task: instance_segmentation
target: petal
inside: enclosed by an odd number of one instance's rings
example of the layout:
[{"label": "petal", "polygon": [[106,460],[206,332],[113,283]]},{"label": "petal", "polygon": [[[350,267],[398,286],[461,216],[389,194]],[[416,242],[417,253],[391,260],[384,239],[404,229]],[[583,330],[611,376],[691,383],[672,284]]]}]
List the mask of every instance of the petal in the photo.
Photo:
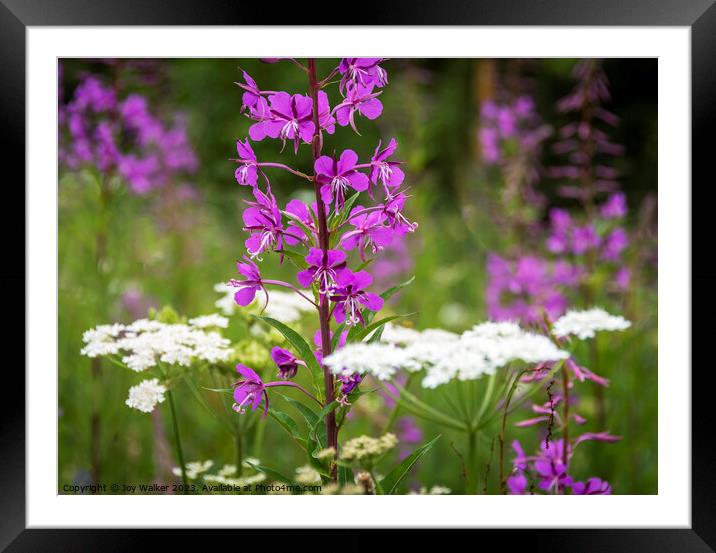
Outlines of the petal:
[{"label": "petal", "polygon": [[373,282],[373,277],[366,271],[362,270],[354,273],[353,277],[353,283],[355,288],[358,289],[363,290],[369,287]]},{"label": "petal", "polygon": [[310,288],[315,273],[315,269],[307,269],[297,273],[297,279],[300,284],[305,288]]},{"label": "petal", "polygon": [[245,307],[252,303],[255,297],[258,287],[252,286],[248,286],[238,289],[234,295],[234,299],[237,304],[241,306]]},{"label": "petal", "polygon": [[327,267],[334,267],[345,262],[346,258],[346,254],[342,251],[338,250],[327,250]]},{"label": "petal", "polygon": [[248,227],[263,227],[267,220],[263,217],[261,209],[254,207],[250,207],[245,209],[242,215],[243,223]]},{"label": "petal", "polygon": [[[297,94],[293,96],[293,101],[294,101],[298,118],[302,118],[312,113],[312,99],[308,96]],[[319,111],[320,109],[320,96],[319,98]]]},{"label": "petal", "polygon": [[245,262],[237,262],[237,271],[246,277],[251,280],[260,280],[260,272],[257,265],[251,261],[248,257],[244,256]]},{"label": "petal", "polygon": [[300,124],[299,130],[301,138],[304,142],[309,143],[312,141],[314,134],[315,130],[315,126],[312,121],[308,121]]},{"label": "petal", "polygon": [[247,85],[254,89],[258,89],[258,87],[256,81],[244,70],[242,71],[243,77]]},{"label": "petal", "polygon": [[246,380],[257,383],[263,384],[261,379],[257,373],[251,368],[239,363],[236,365],[236,369]]},{"label": "petal", "polygon": [[240,158],[246,160],[257,160],[255,155],[248,139],[244,141],[246,142],[237,141],[237,152]]},{"label": "petal", "polygon": [[391,139],[388,145],[380,154],[380,159],[383,160],[388,158],[392,156],[396,150],[398,145],[395,138],[391,138]]},{"label": "petal", "polygon": [[325,175],[331,178],[335,176],[333,166],[333,159],[328,156],[321,156],[315,161],[314,165],[314,169],[317,174]]},{"label": "petal", "polygon": [[369,186],[369,181],[368,176],[361,172],[357,171],[352,171],[346,175],[353,188],[357,191],[365,191]]},{"label": "petal", "polygon": [[271,350],[271,357],[274,362],[279,366],[282,364],[292,362],[296,360],[292,353],[284,348],[278,346],[274,346]]},{"label": "petal", "polygon": [[392,228],[386,227],[375,227],[369,231],[370,237],[374,244],[378,246],[386,246],[390,245],[393,241],[395,237],[395,234]]},{"label": "petal", "polygon": [[392,173],[389,179],[387,184],[392,187],[397,187],[401,185],[404,180],[405,175],[403,171],[399,166],[395,165],[391,165]]},{"label": "petal", "polygon": [[296,226],[290,225],[283,234],[283,239],[287,244],[292,246],[297,244],[301,242],[306,238],[305,233],[302,228]]},{"label": "petal", "polygon": [[371,120],[378,118],[382,114],[383,106],[379,99],[374,98],[360,104],[358,108],[359,112],[366,117]]},{"label": "petal", "polygon": [[337,109],[335,113],[336,119],[340,126],[348,126],[350,119],[351,108],[348,106],[344,106]]},{"label": "petal", "polygon": [[265,393],[265,391],[262,392],[264,393],[258,393],[258,391],[256,391],[252,402],[252,410],[256,410],[256,409],[259,405]]},{"label": "petal", "polygon": [[244,386],[240,385],[235,388],[233,393],[234,401],[238,404],[242,404],[248,394],[248,389]]},{"label": "petal", "polygon": [[339,242],[340,246],[348,251],[352,251],[358,244],[362,235],[362,231],[352,231],[343,235]]},{"label": "petal", "polygon": [[345,269],[341,271],[336,275],[336,282],[340,287],[344,287],[350,285],[354,283],[354,274],[349,269]]},{"label": "petal", "polygon": [[355,151],[350,149],[346,149],[341,153],[340,158],[337,164],[338,174],[342,174],[347,172],[351,170],[357,164],[358,160],[358,156]]},{"label": "petal", "polygon": [[261,233],[254,233],[244,243],[247,250],[251,255],[256,255],[262,252],[263,250],[261,242]]},{"label": "petal", "polygon": [[316,267],[322,265],[323,257],[323,251],[319,248],[311,247],[307,256],[305,257],[305,261],[311,266]]},{"label": "petal", "polygon": [[325,205],[330,205],[333,199],[333,196],[330,184],[324,184],[320,190],[321,198]]},{"label": "petal", "polygon": [[310,220],[309,210],[305,203],[297,199],[295,199],[288,202],[286,208],[287,212],[297,216],[303,223]]},{"label": "petal", "polygon": [[378,311],[383,308],[384,301],[381,297],[375,294],[371,293],[366,293],[365,299],[361,299],[361,303],[369,309],[373,311]]},{"label": "petal", "polygon": [[268,99],[272,110],[277,112],[289,119],[291,118],[291,96],[286,92],[278,92],[278,93],[271,95]]},{"label": "petal", "polygon": [[[267,121],[263,123],[263,128],[266,136],[273,138],[278,138],[285,123],[279,120],[275,120],[273,121]],[[292,137],[293,134],[290,130],[287,136]]]},{"label": "petal", "polygon": [[250,126],[249,131],[249,135],[252,141],[261,141],[267,136],[264,122],[258,122]]}]

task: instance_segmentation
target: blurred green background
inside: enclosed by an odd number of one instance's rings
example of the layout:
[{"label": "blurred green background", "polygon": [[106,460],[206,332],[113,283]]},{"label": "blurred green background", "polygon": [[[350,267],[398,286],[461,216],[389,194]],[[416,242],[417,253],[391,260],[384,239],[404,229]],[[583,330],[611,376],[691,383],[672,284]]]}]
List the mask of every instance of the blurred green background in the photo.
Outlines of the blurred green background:
[{"label": "blurred green background", "polygon": [[[235,140],[246,136],[250,121],[241,114],[240,68],[246,69],[264,88],[305,92],[305,75],[288,63],[270,65],[254,60],[218,59],[153,60],[149,82],[143,69],[123,70],[120,91],[145,93],[160,116],[183,112],[201,167],[190,183],[195,193],[186,195],[158,192],[138,197],[117,183],[107,209],[90,172],[59,170],[59,484],[91,482],[147,482],[172,480],[168,467],[176,465],[167,437],[171,430],[163,409],[150,416],[124,407],[128,387],[140,381],[140,376],[105,363],[93,373],[92,361],[80,355],[83,331],[98,324],[115,321],[127,322],[145,315],[148,308],[168,305],[188,316],[216,312],[214,284],[235,276],[234,262],[244,253],[241,211],[249,192],[234,181]],[[391,80],[381,96],[384,114],[374,122],[359,118],[360,137],[343,127],[327,138],[324,152],[350,147],[366,158],[380,139],[396,138],[400,145],[397,158],[406,161],[406,182],[412,195],[407,212],[421,226],[407,241],[412,260],[391,285],[415,275],[415,282],[401,293],[389,310],[414,314],[408,321],[417,328],[438,327],[461,331],[487,318],[484,296],[487,252],[509,253],[515,246],[499,224],[501,175],[481,164],[477,134],[481,102],[507,87],[533,97],[542,120],[556,128],[567,120],[554,106],[574,85],[572,59],[519,60],[395,59],[385,63]],[[580,478],[595,475],[610,481],[616,494],[649,494],[657,492],[657,407],[656,268],[645,268],[635,287],[625,296],[600,298],[600,304],[635,321],[634,329],[622,336],[601,336],[600,366],[590,368],[612,380],[605,392],[607,430],[624,438],[616,444],[584,443],[573,463]],[[626,147],[617,164],[630,207],[628,226],[635,230],[645,215],[639,208],[655,198],[657,178],[657,64],[653,59],[610,59],[603,62],[613,95],[608,107],[622,119],[611,136]],[[218,465],[235,462],[233,438],[204,411],[185,388],[176,389],[186,460],[213,459]],[[442,432],[439,445],[421,460],[410,486],[442,484],[460,491],[458,437],[421,421],[425,441]],[[276,424],[267,423],[259,440],[252,438],[245,444],[246,452],[288,472],[305,462],[301,453]],[[362,414],[349,423],[341,437],[380,433],[388,412],[377,395],[355,407]],[[63,59],[63,96],[69,99],[80,77],[87,72],[109,78],[112,68],[102,61]],[[290,174],[272,173],[272,187],[280,202],[306,194],[305,184]],[[276,140],[253,144],[259,159],[294,160],[289,148],[281,155]],[[575,207],[555,194],[556,184],[545,177],[536,185],[553,206]],[[508,439],[519,438],[529,453],[538,445],[534,429],[510,428]],[[577,390],[584,416],[594,415],[593,392],[588,383]],[[289,266],[281,267],[269,256],[262,273],[293,279]],[[310,153],[302,147],[294,166],[311,173]],[[106,234],[106,256],[97,269],[97,232]],[[480,463],[489,464],[491,435],[481,437]],[[227,335],[238,340],[248,332],[241,321],[232,324]],[[336,60],[318,60],[318,74],[328,73]],[[424,394],[433,403],[444,401],[437,391]],[[543,165],[553,163],[552,153],[545,147]],[[332,105],[338,92],[330,91]]]}]

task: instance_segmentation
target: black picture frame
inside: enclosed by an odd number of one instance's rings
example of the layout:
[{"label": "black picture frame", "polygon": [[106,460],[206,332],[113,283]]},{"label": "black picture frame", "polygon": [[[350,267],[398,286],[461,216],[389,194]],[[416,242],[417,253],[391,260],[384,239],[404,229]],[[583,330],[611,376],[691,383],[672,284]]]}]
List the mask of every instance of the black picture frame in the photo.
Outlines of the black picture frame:
[{"label": "black picture frame", "polygon": [[[716,127],[716,9],[713,0],[494,0],[416,3],[403,0],[379,3],[362,3],[350,21],[336,17],[345,24],[472,25],[685,26],[691,28],[692,98],[692,182],[701,182],[700,202],[692,202],[692,253],[713,251],[707,210],[712,202],[704,201],[703,192],[715,186],[707,175],[714,157],[708,139]],[[293,20],[294,10],[270,13],[255,4],[229,0],[0,0],[0,75],[1,152],[5,176],[16,170],[15,183],[24,181],[25,117],[25,32],[27,26],[88,25],[210,25],[313,24],[317,21]],[[690,529],[646,529],[486,530],[490,537],[512,548],[525,546],[533,550],[596,552],[703,552],[716,550],[716,462],[712,441],[715,418],[709,395],[714,391],[713,369],[709,363],[692,365],[692,438],[692,470],[692,524]],[[0,423],[0,549],[11,552],[30,551],[113,551],[144,550],[155,537],[142,530],[93,530],[25,529],[25,431],[24,374],[16,368],[5,367],[3,383],[6,391]],[[16,207],[1,218],[6,260],[0,271],[0,282],[11,312],[24,312],[18,290],[37,294],[25,287],[24,243],[18,236],[20,209]],[[692,270],[692,294],[697,296],[703,313],[713,313],[713,300],[707,287],[716,281],[716,272],[703,261],[699,270]],[[164,530],[159,538],[165,546],[197,539],[214,548],[227,536],[224,531]],[[338,540],[349,547],[372,542],[367,530],[342,531],[327,538],[333,548]],[[712,325],[693,322],[693,346],[709,342]],[[336,8],[311,1],[312,13],[337,14]],[[23,188],[14,185],[15,205],[25,205]],[[243,529],[241,541],[266,540]],[[295,544],[299,536],[285,536],[280,542]],[[48,272],[54,270],[53,260],[48,260]],[[685,373],[691,367],[672,367]],[[275,517],[277,525],[282,524],[282,516]],[[236,541],[236,532],[227,537]]]}]

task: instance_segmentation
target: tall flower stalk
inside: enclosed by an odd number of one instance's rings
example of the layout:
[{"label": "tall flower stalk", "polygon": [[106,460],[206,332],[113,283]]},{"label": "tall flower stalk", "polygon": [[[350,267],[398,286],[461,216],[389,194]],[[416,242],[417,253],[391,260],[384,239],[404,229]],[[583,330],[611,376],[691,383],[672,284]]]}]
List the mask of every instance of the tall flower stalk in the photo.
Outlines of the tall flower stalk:
[{"label": "tall flower stalk", "polygon": [[[402,213],[408,196],[401,187],[404,177],[400,162],[391,159],[398,145],[393,138],[384,147],[380,141],[369,160],[360,163],[358,153],[349,149],[323,156],[324,136],[334,134],[337,126],[350,127],[357,132],[358,118],[375,119],[383,112],[379,89],[387,85],[387,73],[381,66],[383,58],[345,58],[324,77],[318,78],[315,58],[303,62],[288,60],[307,75],[308,94],[263,90],[244,70],[242,82],[236,84],[243,90],[242,110],[253,121],[246,140],[237,140],[236,179],[240,185],[250,187],[254,199],[243,213],[244,229],[250,233],[244,258],[236,267],[244,279],[228,281],[238,305],[247,306],[257,298],[269,305],[268,286],[285,288],[316,309],[319,329],[314,339],[315,349],[297,332],[270,316],[258,317],[283,334],[292,350],[281,348],[271,352],[281,380],[266,383],[252,368],[238,366],[242,379],[235,384],[235,411],[245,413],[245,405],[255,409],[263,402],[264,413],[285,422],[285,414],[269,410],[269,389],[280,386],[300,391],[319,405],[319,411],[309,415],[309,437],[300,442],[315,465],[315,445],[339,452],[338,432],[360,388],[361,376],[356,374],[335,375],[322,359],[349,342],[363,341],[371,331],[380,331],[386,320],[372,321],[391,292],[379,296],[370,290],[374,277],[365,269],[372,260],[368,258],[418,226]],[[250,143],[268,138],[279,139],[284,145],[291,142],[294,155],[299,155],[301,145],[310,145],[313,173],[308,175],[284,163],[259,160]],[[311,183],[316,202],[309,206],[294,198],[282,209],[271,188],[268,170],[278,170]],[[285,281],[264,278],[257,264],[269,251],[278,254],[281,263],[287,257],[300,269],[296,275],[299,286]],[[339,101],[331,108],[327,89],[340,74]],[[292,381],[300,371],[310,373],[313,392]],[[338,463],[331,463],[325,476],[334,482],[338,478]],[[360,205],[358,198],[364,191],[374,205]],[[331,319],[335,319],[336,327],[332,330]],[[263,60],[272,64],[282,60]]]},{"label": "tall flower stalk", "polygon": [[[318,93],[322,85],[317,81],[315,59],[309,58],[307,69],[312,107],[314,132],[311,142],[314,165],[321,156],[322,142],[320,131]],[[321,338],[321,348],[325,355],[329,355],[331,351],[331,341],[329,299],[326,294],[320,294],[319,299],[319,318]],[[323,264],[327,263],[329,244],[329,233],[325,210],[321,208],[317,210],[318,228],[318,239],[323,258]],[[326,416],[326,427],[328,447],[334,447],[337,451],[338,439],[338,430],[336,426],[335,411],[330,411]],[[334,401],[334,378],[328,367],[323,366],[324,384],[324,393],[327,405]],[[314,187],[317,206],[323,206],[323,201],[321,197],[321,187],[315,173],[312,178]],[[335,481],[335,465],[331,476]]]}]

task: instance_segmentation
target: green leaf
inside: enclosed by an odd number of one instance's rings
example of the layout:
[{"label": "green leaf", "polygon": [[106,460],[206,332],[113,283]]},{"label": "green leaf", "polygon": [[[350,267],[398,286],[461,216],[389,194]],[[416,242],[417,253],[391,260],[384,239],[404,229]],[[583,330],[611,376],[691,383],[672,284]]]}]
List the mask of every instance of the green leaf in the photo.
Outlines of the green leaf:
[{"label": "green leaf", "polygon": [[[326,447],[327,441],[327,437],[325,422],[321,416],[317,414],[310,408],[299,401],[279,393],[285,400],[291,404],[301,413],[305,420],[308,429],[307,436],[304,440],[309,464],[319,471],[324,471],[324,468],[315,456],[317,452]],[[330,409],[325,408],[322,411],[330,412]]]},{"label": "green leaf", "polygon": [[[303,417],[307,425],[308,431],[308,439],[309,453],[313,453],[313,448],[310,447],[313,441],[321,448],[325,447],[326,439],[326,432],[324,420],[310,408],[298,400],[291,398],[283,394],[280,394],[283,398],[297,409]],[[316,427],[316,430],[312,432],[313,427]]]},{"label": "green leaf", "polygon": [[345,328],[345,321],[336,328],[333,334],[331,342],[331,351],[335,351],[339,342],[341,335]]},{"label": "green leaf", "polygon": [[297,485],[293,479],[287,477],[275,470],[265,466],[253,463],[249,461],[244,461],[249,465],[257,471],[263,473],[272,478],[272,480],[285,483],[289,485]]},{"label": "green leaf", "polygon": [[355,341],[361,341],[365,338],[375,330],[381,328],[387,323],[394,320],[412,315],[411,313],[406,315],[399,315],[389,316],[372,323],[368,325],[358,333],[355,337]]},{"label": "green leaf", "polygon": [[381,480],[380,485],[384,492],[388,495],[394,494],[398,486],[418,460],[429,451],[441,436],[439,435],[433,439],[433,440],[418,448],[392,470]]},{"label": "green leaf", "polygon": [[337,224],[333,225],[336,223],[336,216],[340,212],[335,212],[332,216],[331,226],[331,230],[334,230],[347,219],[350,214],[351,209],[356,200],[360,196],[360,192],[356,192],[346,200],[343,208],[340,213],[340,217],[338,219]]},{"label": "green leaf", "polygon": [[307,365],[311,373],[313,385],[318,398],[322,403],[324,399],[323,390],[323,371],[318,363],[310,346],[298,333],[283,323],[270,317],[262,316],[253,316],[256,318],[263,321],[277,329],[289,342],[296,350],[300,357]]},{"label": "green leaf", "polygon": [[321,423],[325,421],[325,417],[341,405],[336,399],[323,408],[321,412],[318,414],[318,418],[315,424],[310,428],[309,433],[309,438],[316,439],[316,432]]},{"label": "green leaf", "polygon": [[352,470],[348,467],[339,464],[337,467],[337,471],[338,481],[341,486],[345,486],[348,483],[353,483],[354,481],[353,474]]},{"label": "green leaf", "polygon": [[233,394],[234,390],[233,388],[211,388],[203,387],[202,385],[201,389],[208,391],[219,393],[229,394]]},{"label": "green leaf", "polygon": [[274,251],[275,253],[282,254],[288,257],[296,264],[299,268],[304,269],[307,267],[307,263],[305,261],[305,256],[300,253],[293,251],[285,249],[279,249]]},{"label": "green leaf", "polygon": [[217,413],[208,403],[192,378],[185,372],[182,376],[192,394],[199,403],[226,428],[230,432],[235,434],[236,430],[228,418]]},{"label": "green leaf", "polygon": [[409,285],[415,280],[415,276],[402,283],[390,288],[384,292],[380,294],[380,297],[386,300],[393,296],[400,290],[405,287]]},{"label": "green leaf", "polygon": [[368,258],[357,266],[354,272],[357,272],[362,270],[366,268],[374,261],[375,261],[375,258]]},{"label": "green leaf", "polygon": [[[285,211],[280,212],[287,217],[292,223],[300,227],[304,231],[306,238],[307,236],[310,241],[313,234],[310,228],[297,217],[293,214],[289,213]],[[301,261],[304,261],[303,257]]]},{"label": "green leaf", "polygon": [[280,426],[286,430],[297,443],[305,450],[307,449],[307,442],[302,436],[296,423],[289,415],[282,411],[278,410],[273,407],[269,407],[269,414]]}]

